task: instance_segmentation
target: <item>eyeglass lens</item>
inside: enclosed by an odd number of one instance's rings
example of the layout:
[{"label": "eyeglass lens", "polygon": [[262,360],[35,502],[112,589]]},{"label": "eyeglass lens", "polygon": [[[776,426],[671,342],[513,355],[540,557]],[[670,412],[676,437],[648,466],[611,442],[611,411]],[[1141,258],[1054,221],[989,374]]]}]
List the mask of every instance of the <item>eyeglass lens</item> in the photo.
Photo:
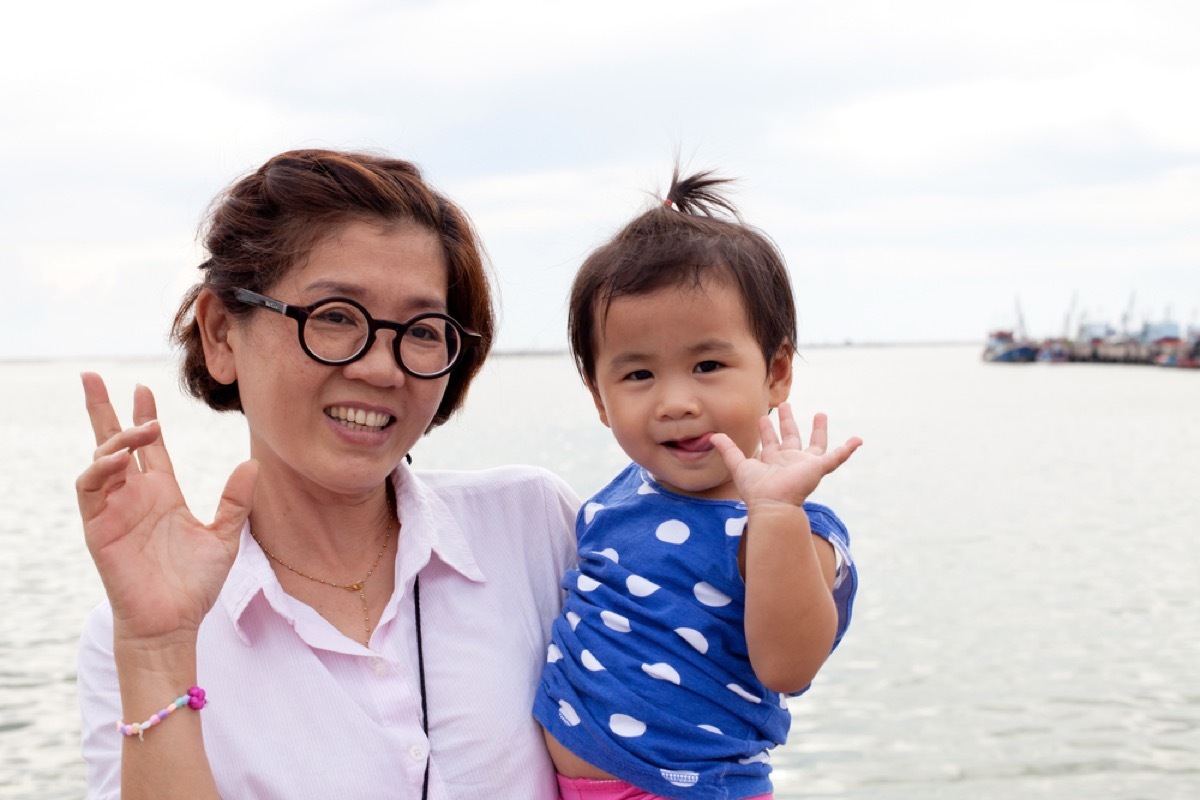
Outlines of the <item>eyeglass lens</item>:
[{"label": "eyeglass lens", "polygon": [[[362,310],[350,304],[335,300],[313,307],[301,330],[305,345],[318,358],[332,362],[342,362],[355,358],[367,347],[370,334],[369,320]],[[454,326],[443,317],[432,316],[424,318],[419,317],[407,323],[402,334],[397,334],[396,350],[403,365],[410,371],[418,375],[433,375],[444,371],[457,359],[461,346],[460,336]]]}]

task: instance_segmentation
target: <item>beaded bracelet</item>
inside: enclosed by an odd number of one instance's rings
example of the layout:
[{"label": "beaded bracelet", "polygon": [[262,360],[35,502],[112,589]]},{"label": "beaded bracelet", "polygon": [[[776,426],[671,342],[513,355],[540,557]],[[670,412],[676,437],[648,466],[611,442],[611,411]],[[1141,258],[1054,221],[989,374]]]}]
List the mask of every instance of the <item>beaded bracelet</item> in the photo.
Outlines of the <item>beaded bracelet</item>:
[{"label": "beaded bracelet", "polygon": [[144,740],[144,731],[159,724],[167,717],[185,705],[197,711],[205,707],[207,702],[205,698],[205,691],[197,686],[193,686],[183,695],[177,698],[163,709],[150,716],[145,722],[128,724],[120,720],[116,724],[117,730],[125,736],[137,735],[140,740]]}]

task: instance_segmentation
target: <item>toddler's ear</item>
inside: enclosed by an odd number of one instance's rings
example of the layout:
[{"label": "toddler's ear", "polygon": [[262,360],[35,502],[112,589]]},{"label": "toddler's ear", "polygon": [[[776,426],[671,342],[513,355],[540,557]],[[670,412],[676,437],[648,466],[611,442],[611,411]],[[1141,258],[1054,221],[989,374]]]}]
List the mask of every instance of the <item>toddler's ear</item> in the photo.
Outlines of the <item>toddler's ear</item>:
[{"label": "toddler's ear", "polygon": [[595,387],[589,383],[588,388],[590,392],[601,422],[607,427],[611,428],[606,409],[603,400]]},{"label": "toddler's ear", "polygon": [[769,403],[771,408],[775,408],[789,398],[793,374],[792,363],[794,352],[790,344],[785,344],[779,348],[768,366],[768,373],[767,377],[768,385]]}]

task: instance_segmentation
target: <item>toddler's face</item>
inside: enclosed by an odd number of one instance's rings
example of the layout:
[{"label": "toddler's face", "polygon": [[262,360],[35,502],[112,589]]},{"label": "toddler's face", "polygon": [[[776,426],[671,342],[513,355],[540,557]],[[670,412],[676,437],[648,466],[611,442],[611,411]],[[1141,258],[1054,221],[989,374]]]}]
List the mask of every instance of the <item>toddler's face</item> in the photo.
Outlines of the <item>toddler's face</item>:
[{"label": "toddler's face", "polygon": [[669,287],[644,295],[617,298],[598,323],[594,397],[600,416],[627,455],[651,473],[665,487],[680,494],[708,498],[737,499],[737,494],[723,460],[709,441],[713,432],[726,433],[748,457],[759,449],[759,419],[788,396],[791,380],[791,352],[781,353],[766,365],[759,345],[750,330],[740,294],[737,289],[720,280],[706,279],[699,286]]}]

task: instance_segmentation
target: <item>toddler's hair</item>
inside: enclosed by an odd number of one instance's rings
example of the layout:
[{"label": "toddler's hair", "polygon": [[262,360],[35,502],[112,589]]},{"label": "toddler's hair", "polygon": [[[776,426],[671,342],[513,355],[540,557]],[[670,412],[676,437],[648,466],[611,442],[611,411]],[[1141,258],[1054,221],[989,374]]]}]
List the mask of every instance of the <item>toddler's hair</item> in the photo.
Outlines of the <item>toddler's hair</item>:
[{"label": "toddler's hair", "polygon": [[721,192],[732,181],[707,170],[682,178],[676,165],[666,197],[623,227],[613,238],[590,254],[576,275],[569,300],[568,328],[571,347],[578,371],[589,386],[594,385],[597,335],[613,299],[642,295],[665,288],[690,286],[698,289],[706,276],[726,281],[741,294],[748,327],[759,344],[768,366],[781,347],[794,348],[797,335],[796,314],[790,279],[782,254],[767,234],[743,221],[734,205]]}]

